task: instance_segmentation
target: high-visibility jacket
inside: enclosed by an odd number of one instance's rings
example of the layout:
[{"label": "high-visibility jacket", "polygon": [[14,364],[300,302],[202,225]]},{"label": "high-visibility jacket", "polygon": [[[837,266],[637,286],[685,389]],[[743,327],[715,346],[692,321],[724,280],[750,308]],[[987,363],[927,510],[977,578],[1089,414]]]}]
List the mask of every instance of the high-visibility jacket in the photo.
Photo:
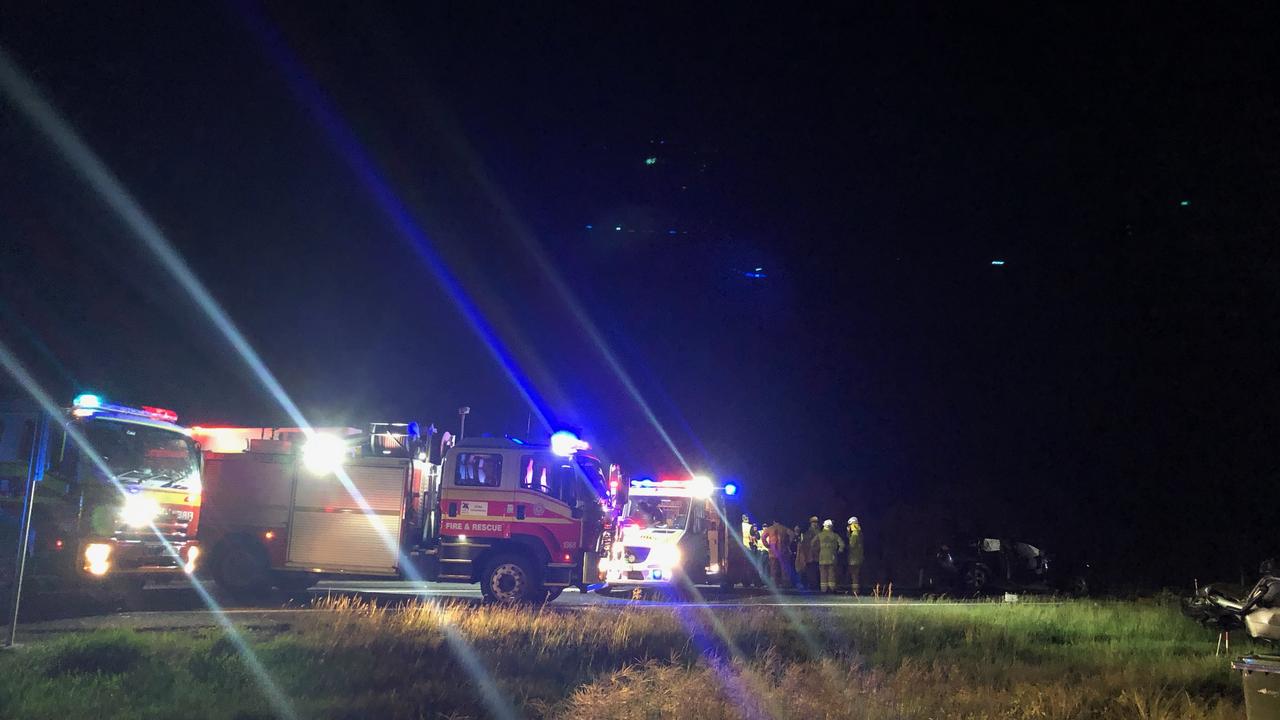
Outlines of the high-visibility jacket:
[{"label": "high-visibility jacket", "polygon": [[847,562],[851,565],[857,565],[862,564],[864,557],[864,551],[861,532],[861,528],[859,524],[855,523],[848,526],[848,547]]},{"label": "high-visibility jacket", "polygon": [[838,554],[844,550],[845,545],[840,536],[830,529],[824,528],[817,536],[816,541],[819,549],[818,556],[818,562],[822,565],[833,564],[837,561]]}]

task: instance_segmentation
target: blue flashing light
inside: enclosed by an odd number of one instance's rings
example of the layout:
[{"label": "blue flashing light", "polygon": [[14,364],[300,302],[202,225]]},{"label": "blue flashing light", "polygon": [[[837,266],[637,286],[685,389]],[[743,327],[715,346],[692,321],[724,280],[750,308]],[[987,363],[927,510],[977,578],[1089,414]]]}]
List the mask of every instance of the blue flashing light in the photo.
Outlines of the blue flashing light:
[{"label": "blue flashing light", "polygon": [[577,451],[588,447],[587,443],[581,440],[575,433],[565,430],[561,430],[552,434],[549,442],[552,452],[557,455],[563,457],[570,457]]},{"label": "blue flashing light", "polygon": [[99,408],[102,404],[101,398],[95,394],[86,394],[77,395],[73,401],[74,406],[82,408]]},{"label": "blue flashing light", "polygon": [[622,226],[620,225],[618,225],[614,227],[615,231],[620,231],[622,230]]},{"label": "blue flashing light", "polygon": [[667,232],[668,235],[672,235],[673,236],[678,234],[677,230],[673,229],[669,229]]},{"label": "blue flashing light", "polygon": [[1005,265],[1005,261],[1003,260],[992,260],[990,265],[997,266],[1001,266]]},{"label": "blue flashing light", "polygon": [[650,166],[655,165],[657,161],[657,157],[653,156],[645,158],[645,164]]},{"label": "blue flashing light", "polygon": [[1190,205],[1190,201],[1188,200],[1184,200],[1180,201],[1179,205],[1183,207],[1186,207]]},{"label": "blue flashing light", "polygon": [[735,496],[738,491],[738,487],[736,483],[729,482],[724,485],[723,489],[725,496]]},{"label": "blue flashing light", "polygon": [[756,270],[744,273],[745,277],[753,279],[761,279],[769,277],[764,271],[763,273],[763,268],[757,268]]},{"label": "blue flashing light", "polygon": [[663,571],[659,569],[655,569],[650,572],[653,580],[659,580],[663,579]]},{"label": "blue flashing light", "polygon": [[593,226],[592,224],[588,224],[584,226],[586,230],[593,230]]}]

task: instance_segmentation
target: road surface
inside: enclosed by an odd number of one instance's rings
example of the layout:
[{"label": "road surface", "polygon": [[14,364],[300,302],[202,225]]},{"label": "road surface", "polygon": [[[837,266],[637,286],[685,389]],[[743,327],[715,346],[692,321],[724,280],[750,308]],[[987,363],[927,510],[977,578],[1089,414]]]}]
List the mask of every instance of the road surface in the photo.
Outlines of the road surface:
[{"label": "road surface", "polygon": [[[31,641],[58,635],[96,629],[114,628],[153,631],[216,627],[218,623],[215,615],[189,587],[151,588],[143,593],[140,608],[127,610],[71,603],[40,603],[19,626],[19,641]],[[546,607],[554,611],[571,612],[585,608],[605,608],[660,609],[674,606],[720,608],[768,607],[818,607],[854,610],[873,610],[886,607],[936,606],[940,603],[905,600],[887,601],[836,595],[789,593],[775,595],[763,590],[742,590],[726,594],[712,588],[702,588],[705,594],[702,602],[673,602],[649,599],[633,600],[628,597],[612,597],[570,589]],[[417,600],[481,603],[481,595],[478,586],[400,581],[333,581],[321,583],[310,591],[311,598],[354,597],[386,603]],[[214,597],[229,620],[241,628],[258,630],[285,629],[300,615],[329,611],[310,607],[306,598],[297,598],[294,602],[254,606],[239,605],[223,597],[214,589]]]}]

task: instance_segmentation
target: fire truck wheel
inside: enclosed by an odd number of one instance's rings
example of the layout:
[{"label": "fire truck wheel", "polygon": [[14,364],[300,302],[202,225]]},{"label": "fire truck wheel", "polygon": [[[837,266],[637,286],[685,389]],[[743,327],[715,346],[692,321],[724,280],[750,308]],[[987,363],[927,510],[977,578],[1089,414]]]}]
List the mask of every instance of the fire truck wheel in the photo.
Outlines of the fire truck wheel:
[{"label": "fire truck wheel", "polygon": [[304,600],[309,597],[307,592],[316,582],[316,578],[309,573],[287,572],[279,572],[275,574],[274,584],[286,597]]},{"label": "fire truck wheel", "polygon": [[485,601],[504,604],[513,604],[534,601],[541,584],[532,569],[532,563],[525,557],[514,554],[499,554],[489,563],[481,579],[481,588]]},{"label": "fire truck wheel", "polygon": [[272,582],[268,567],[269,563],[264,551],[249,541],[232,538],[219,545],[212,571],[218,585],[236,599],[242,602],[253,602],[261,599],[269,593]]}]

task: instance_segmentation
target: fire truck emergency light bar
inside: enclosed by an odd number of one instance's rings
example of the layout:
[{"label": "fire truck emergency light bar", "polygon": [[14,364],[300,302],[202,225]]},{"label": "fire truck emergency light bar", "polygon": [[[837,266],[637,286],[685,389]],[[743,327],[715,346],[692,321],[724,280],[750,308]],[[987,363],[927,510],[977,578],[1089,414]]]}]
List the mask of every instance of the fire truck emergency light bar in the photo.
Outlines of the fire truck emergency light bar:
[{"label": "fire truck emergency light bar", "polygon": [[179,419],[177,413],[171,410],[152,406],[143,406],[136,408],[104,402],[100,396],[93,394],[86,393],[78,396],[73,400],[73,415],[77,417],[87,417],[102,412],[106,412],[149,419],[158,421],[174,423]]}]

